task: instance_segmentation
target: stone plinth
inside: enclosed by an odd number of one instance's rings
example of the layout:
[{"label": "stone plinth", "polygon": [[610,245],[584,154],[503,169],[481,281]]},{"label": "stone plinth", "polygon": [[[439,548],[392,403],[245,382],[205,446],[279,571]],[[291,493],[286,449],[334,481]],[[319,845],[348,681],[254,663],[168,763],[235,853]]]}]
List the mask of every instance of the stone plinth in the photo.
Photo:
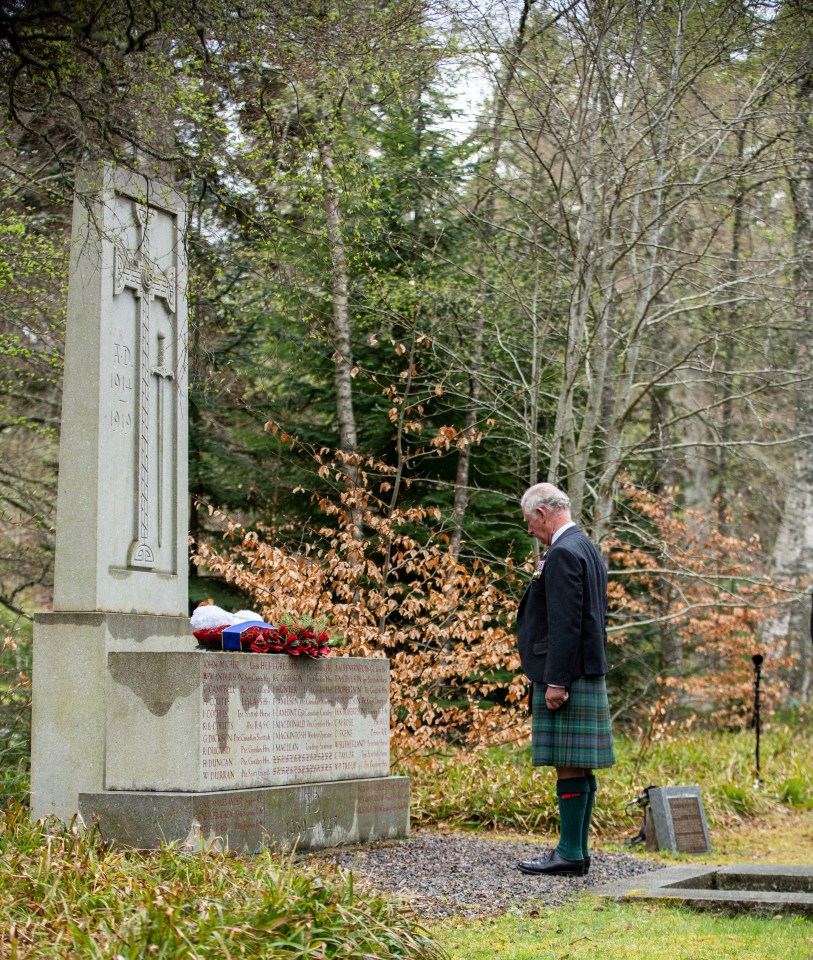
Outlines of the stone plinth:
[{"label": "stone plinth", "polygon": [[106,722],[105,789],[201,792],[388,776],[389,770],[389,663],[384,659],[330,657],[316,660],[283,655],[207,653],[110,653]]},{"label": "stone plinth", "polygon": [[52,613],[35,616],[33,673],[35,688],[32,710],[31,807],[35,819],[54,815],[67,822],[79,811],[79,792],[104,790],[106,705],[108,690],[108,655],[111,651],[194,650],[196,645],[185,617],[98,613]]},{"label": "stone plinth", "polygon": [[86,823],[97,822],[102,836],[141,849],[155,849],[163,843],[175,842],[187,849],[217,849],[253,854],[269,846],[281,849],[316,849],[344,844],[406,837],[409,831],[409,778],[388,777],[380,779],[361,779],[305,785],[207,793],[185,793],[107,792],[80,796],[80,812]]}]

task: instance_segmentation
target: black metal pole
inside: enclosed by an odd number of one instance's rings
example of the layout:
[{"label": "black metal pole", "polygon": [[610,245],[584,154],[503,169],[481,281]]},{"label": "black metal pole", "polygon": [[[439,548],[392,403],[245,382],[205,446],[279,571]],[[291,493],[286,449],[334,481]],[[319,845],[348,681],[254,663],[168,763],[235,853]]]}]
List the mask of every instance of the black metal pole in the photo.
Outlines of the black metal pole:
[{"label": "black metal pole", "polygon": [[756,773],[757,781],[761,783],[760,766],[760,685],[762,664],[764,657],[760,654],[753,654],[752,659],[754,667],[754,702],[753,725],[755,729],[756,740],[755,741],[755,755]]}]

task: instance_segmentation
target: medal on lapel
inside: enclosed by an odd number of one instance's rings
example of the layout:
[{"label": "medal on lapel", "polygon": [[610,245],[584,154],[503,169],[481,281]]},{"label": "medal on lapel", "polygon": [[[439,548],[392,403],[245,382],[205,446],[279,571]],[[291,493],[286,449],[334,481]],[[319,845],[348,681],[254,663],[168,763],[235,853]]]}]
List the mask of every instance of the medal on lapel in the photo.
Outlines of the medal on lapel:
[{"label": "medal on lapel", "polygon": [[532,578],[534,580],[538,580],[541,578],[544,568],[545,562],[545,558],[543,557],[536,562]]}]

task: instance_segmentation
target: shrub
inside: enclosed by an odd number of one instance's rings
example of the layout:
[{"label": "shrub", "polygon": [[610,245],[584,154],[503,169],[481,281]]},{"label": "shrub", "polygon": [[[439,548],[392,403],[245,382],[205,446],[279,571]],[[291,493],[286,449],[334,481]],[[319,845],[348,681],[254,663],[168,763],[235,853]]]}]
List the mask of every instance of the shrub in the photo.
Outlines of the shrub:
[{"label": "shrub", "polygon": [[[813,749],[813,736],[806,728],[779,727],[765,730],[761,747],[761,783],[755,777],[753,732],[677,731],[670,736],[650,744],[642,756],[640,741],[616,736],[617,765],[607,770],[597,771],[599,791],[594,817],[595,830],[606,836],[636,833],[641,819],[640,809],[627,804],[648,786],[700,784],[706,813],[711,824],[728,824],[763,814],[780,804],[790,807],[813,806],[813,778],[807,761]],[[411,758],[400,766],[412,776],[412,814],[413,822],[490,828],[503,827],[543,833],[554,832],[558,826],[558,810],[552,801],[553,768],[532,769],[528,747],[504,747],[462,752],[458,751]]]},{"label": "shrub", "polygon": [[[347,638],[346,653],[356,656],[386,656],[391,664],[394,743],[400,754],[439,747],[442,743],[491,744],[510,741],[528,731],[527,715],[519,707],[527,689],[516,650],[516,611],[531,568],[531,560],[489,564],[476,557],[465,562],[451,551],[437,507],[399,505],[380,496],[394,487],[393,468],[380,461],[335,456],[324,450],[314,456],[320,479],[334,484],[335,494],[314,497],[321,517],[295,550],[285,546],[271,528],[248,529],[212,510],[225,529],[221,546],[201,540],[194,545],[193,559],[250,597],[265,618],[275,623],[284,612],[302,616],[326,615],[332,631]],[[758,643],[758,629],[778,597],[776,586],[758,572],[764,560],[757,541],[722,535],[707,519],[627,484],[623,493],[631,526],[610,541],[613,685],[611,694],[626,703],[623,719],[645,725],[653,708],[666,708],[666,720],[701,711],[715,724],[743,725],[752,703],[752,651]],[[765,690],[765,710],[782,697],[781,672],[789,663],[775,651],[765,662],[774,680]],[[678,671],[665,654],[679,650],[685,655],[685,671]]]},{"label": "shrub", "polygon": [[29,786],[31,700],[31,645],[30,632],[15,628],[9,628],[0,645],[0,808],[12,800],[27,801]]},{"label": "shrub", "polygon": [[386,486],[390,469],[376,461],[352,462],[356,484],[347,484],[346,465],[323,463],[319,455],[320,475],[332,478],[341,488],[337,499],[318,499],[324,525],[311,533],[307,546],[295,552],[276,542],[272,532],[261,527],[249,531],[224,516],[225,536],[220,550],[204,542],[197,543],[193,559],[249,595],[268,621],[276,623],[285,612],[297,617],[325,615],[331,632],[347,638],[345,653],[354,656],[387,656],[391,665],[392,731],[398,746],[405,750],[427,749],[439,741],[452,739],[493,742],[514,736],[522,715],[514,706],[524,697],[526,683],[520,672],[513,627],[517,602],[511,587],[513,571],[503,576],[479,559],[465,566],[448,551],[448,537],[442,532],[439,510],[418,506],[384,510],[371,491],[374,475]]}]

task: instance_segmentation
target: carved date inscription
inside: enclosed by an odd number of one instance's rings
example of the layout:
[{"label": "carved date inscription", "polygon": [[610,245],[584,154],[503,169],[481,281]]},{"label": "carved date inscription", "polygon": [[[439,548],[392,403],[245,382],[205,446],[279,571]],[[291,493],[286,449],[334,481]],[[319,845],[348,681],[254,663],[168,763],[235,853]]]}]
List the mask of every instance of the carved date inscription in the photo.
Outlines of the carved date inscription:
[{"label": "carved date inscription", "polygon": [[112,361],[112,367],[110,371],[111,403],[110,412],[111,426],[116,430],[126,433],[131,432],[133,425],[135,364],[132,349],[126,344],[115,342],[113,346]]}]

